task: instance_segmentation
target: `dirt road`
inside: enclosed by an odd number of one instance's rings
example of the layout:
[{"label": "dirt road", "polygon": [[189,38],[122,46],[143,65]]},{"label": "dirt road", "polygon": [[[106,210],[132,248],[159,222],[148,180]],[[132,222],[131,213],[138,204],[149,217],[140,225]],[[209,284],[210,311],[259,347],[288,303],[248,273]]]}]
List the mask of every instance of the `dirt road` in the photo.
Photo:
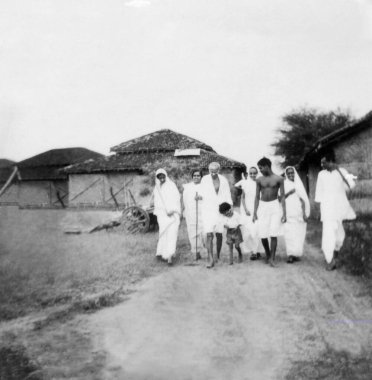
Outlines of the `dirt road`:
[{"label": "dirt road", "polygon": [[[120,305],[99,312],[90,319],[90,330],[95,332],[95,345],[107,353],[107,363],[104,375],[106,379],[264,379],[285,379],[295,362],[314,360],[328,350],[344,351],[352,357],[359,357],[369,350],[372,334],[372,310],[369,298],[363,295],[357,283],[339,271],[325,272],[322,255],[314,247],[306,246],[306,257],[299,263],[287,265],[283,254],[278,268],[270,268],[263,261],[251,262],[246,258],[244,263],[228,266],[226,260],[212,270],[205,269],[205,262],[197,266],[180,265],[168,272],[144,281],[130,300]],[[313,375],[318,378],[314,367]]]}]

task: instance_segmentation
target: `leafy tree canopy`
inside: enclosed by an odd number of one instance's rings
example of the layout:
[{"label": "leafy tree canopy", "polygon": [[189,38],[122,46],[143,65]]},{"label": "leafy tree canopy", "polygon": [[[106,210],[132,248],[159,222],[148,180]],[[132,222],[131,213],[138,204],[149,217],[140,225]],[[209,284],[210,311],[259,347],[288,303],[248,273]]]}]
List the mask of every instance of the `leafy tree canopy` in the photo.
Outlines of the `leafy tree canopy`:
[{"label": "leafy tree canopy", "polygon": [[324,112],[320,112],[314,109],[309,109],[303,108],[287,114],[282,117],[283,125],[277,131],[278,136],[276,141],[272,145],[276,155],[282,156],[284,159],[280,166],[284,167],[291,165],[297,165],[305,154],[313,147],[317,140],[336,130],[337,130],[355,121],[349,112],[338,109],[336,111]]}]

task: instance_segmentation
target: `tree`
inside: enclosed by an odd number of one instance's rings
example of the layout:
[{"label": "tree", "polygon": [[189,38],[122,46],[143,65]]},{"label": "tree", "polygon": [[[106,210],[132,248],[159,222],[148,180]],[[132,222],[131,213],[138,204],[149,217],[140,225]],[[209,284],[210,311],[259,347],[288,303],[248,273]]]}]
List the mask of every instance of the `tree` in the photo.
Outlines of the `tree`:
[{"label": "tree", "polygon": [[303,108],[289,113],[282,117],[283,126],[277,130],[278,136],[277,140],[272,145],[275,150],[275,155],[283,156],[284,160],[280,163],[282,167],[298,164],[303,156],[313,147],[316,141],[332,132],[345,126],[353,122],[354,120],[350,113],[339,110],[327,112],[319,112],[314,109],[309,109]]}]

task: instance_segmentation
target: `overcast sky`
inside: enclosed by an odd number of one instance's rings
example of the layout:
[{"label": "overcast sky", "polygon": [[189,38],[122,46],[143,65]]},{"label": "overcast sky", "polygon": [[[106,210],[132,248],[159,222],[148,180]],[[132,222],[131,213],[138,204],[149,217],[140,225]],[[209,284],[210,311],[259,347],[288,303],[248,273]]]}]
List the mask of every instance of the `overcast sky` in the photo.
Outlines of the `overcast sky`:
[{"label": "overcast sky", "polygon": [[207,142],[219,153],[251,165],[264,154],[272,154],[270,146],[284,114],[303,106],[327,110],[339,108],[347,109],[357,118],[372,110],[372,0],[84,0],[0,0],[0,157],[18,161],[53,148],[81,146],[106,154],[112,146],[158,129],[169,128]]}]

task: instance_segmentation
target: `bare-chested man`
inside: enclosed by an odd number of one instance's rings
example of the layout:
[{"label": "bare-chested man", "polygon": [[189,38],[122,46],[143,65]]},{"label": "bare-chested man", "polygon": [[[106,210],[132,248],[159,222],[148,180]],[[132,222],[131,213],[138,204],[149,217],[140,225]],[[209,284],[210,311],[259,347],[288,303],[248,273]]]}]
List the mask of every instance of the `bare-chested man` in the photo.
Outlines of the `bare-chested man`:
[{"label": "bare-chested man", "polygon": [[[256,179],[256,193],[253,222],[257,221],[258,223],[259,234],[266,254],[266,262],[275,268],[275,256],[277,245],[277,236],[281,234],[281,223],[286,223],[286,210],[284,193],[284,178],[274,174],[271,169],[271,162],[268,158],[264,157],[257,162],[257,164],[259,169],[263,176]],[[278,198],[279,192],[283,209],[281,213],[280,204]],[[269,238],[272,238],[269,245]]]}]

